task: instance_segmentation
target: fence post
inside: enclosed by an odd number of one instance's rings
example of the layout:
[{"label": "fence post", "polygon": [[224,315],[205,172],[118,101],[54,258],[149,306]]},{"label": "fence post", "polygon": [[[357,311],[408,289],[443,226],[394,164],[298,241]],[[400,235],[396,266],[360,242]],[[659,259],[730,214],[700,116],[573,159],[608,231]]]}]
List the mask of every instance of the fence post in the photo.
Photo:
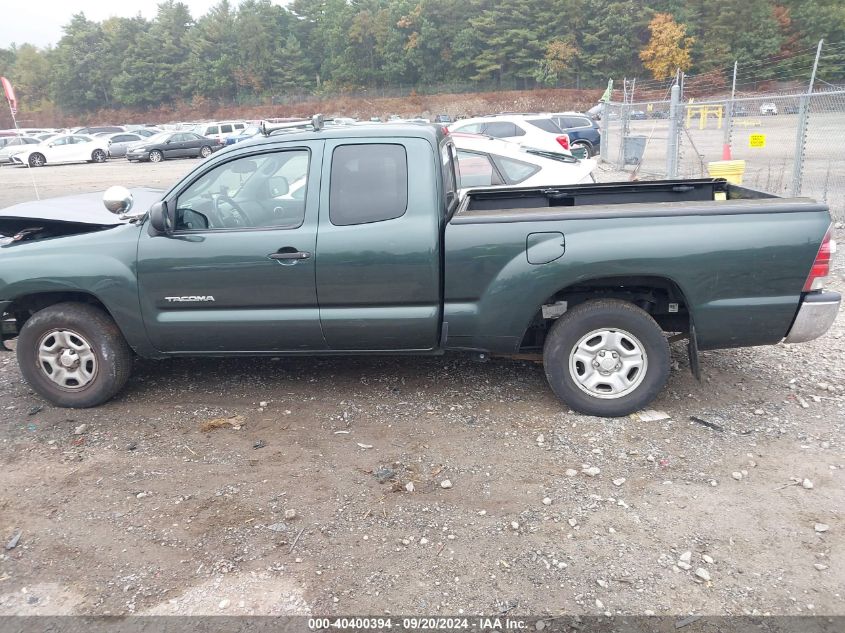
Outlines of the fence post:
[{"label": "fence post", "polygon": [[722,160],[730,160],[732,157],[732,143],[734,103],[736,91],[736,82],[737,78],[738,62],[734,63],[732,85],[730,98],[726,105],[725,111],[724,126],[723,151]]},{"label": "fence post", "polygon": [[799,119],[797,129],[794,155],[791,196],[796,197],[801,196],[805,145],[806,139],[807,123],[809,112],[811,95],[813,91],[818,65],[823,43],[823,38],[818,44],[816,55],[807,94],[803,95],[800,100],[799,113]]},{"label": "fence post", "polygon": [[680,87],[677,82],[671,87],[669,128],[667,144],[666,169],[666,177],[669,179],[674,179],[678,177],[679,148],[679,135],[683,124],[682,117],[682,110],[680,106]]},{"label": "fence post", "polygon": [[601,107],[601,136],[602,134],[600,149],[600,161],[604,163],[608,162],[609,143],[610,141],[608,134],[609,130],[609,124],[610,108],[608,102],[604,100]]}]

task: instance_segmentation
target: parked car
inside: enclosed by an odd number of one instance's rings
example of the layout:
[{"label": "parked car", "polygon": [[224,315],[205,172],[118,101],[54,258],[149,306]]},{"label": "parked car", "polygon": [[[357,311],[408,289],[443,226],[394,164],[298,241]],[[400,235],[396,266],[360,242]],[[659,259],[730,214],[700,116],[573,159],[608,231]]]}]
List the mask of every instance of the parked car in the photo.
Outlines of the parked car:
[{"label": "parked car", "polygon": [[188,157],[207,157],[224,146],[222,141],[205,137],[193,132],[163,132],[129,146],[126,153],[126,158],[130,161],[148,161],[156,163],[166,159]]},{"label": "parked car", "polygon": [[211,139],[219,140],[224,144],[226,138],[240,134],[246,128],[246,124],[242,122],[220,122],[218,123],[206,123],[197,125],[191,130],[199,135]]},{"label": "parked car", "polygon": [[12,156],[12,163],[16,165],[27,165],[31,167],[40,167],[46,164],[78,162],[87,162],[104,163],[108,157],[108,147],[106,139],[80,134],[70,134],[53,137],[34,145],[27,145],[24,151]]},{"label": "parked car", "polygon": [[788,104],[783,107],[783,114],[798,114],[800,110],[800,105],[795,103],[791,104]]},{"label": "parked car", "polygon": [[11,157],[25,150],[28,145],[35,145],[41,142],[38,138],[25,136],[11,138],[0,146],[0,165],[12,163]]},{"label": "parked car", "polygon": [[648,118],[646,112],[641,110],[631,110],[629,113],[629,120],[645,120]]},{"label": "parked car", "polygon": [[[612,183],[468,190],[462,197],[457,190],[454,141],[438,125],[355,126],[273,135],[221,151],[162,194],[146,189],[113,192],[104,200],[112,214],[92,206],[92,194],[18,204],[0,211],[0,234],[21,236],[0,249],[0,342],[15,338],[20,373],[36,393],[60,407],[92,407],[109,400],[127,384],[133,357],[407,353],[467,352],[482,360],[491,355],[541,354],[551,391],[572,409],[596,416],[624,416],[648,406],[664,387],[672,367],[668,336],[688,339],[689,367],[698,376],[701,350],[802,342],[821,336],[837,318],[841,295],[823,290],[834,246],[828,206],[805,198],[783,199],[715,179]],[[289,183],[307,179],[302,199],[284,199]]]},{"label": "parked car", "polygon": [[569,151],[569,138],[548,115],[509,114],[470,118],[459,121],[448,127],[450,132],[462,132],[487,135],[492,137],[510,140],[518,143],[523,146],[552,151]]},{"label": "parked car", "polygon": [[231,136],[225,139],[225,145],[231,145],[246,140],[248,140],[260,134],[260,128],[257,126],[250,126],[246,128],[239,134],[235,136]]},{"label": "parked car", "polygon": [[448,114],[437,114],[434,118],[434,123],[448,125],[454,122],[453,118]]},{"label": "parked car", "polygon": [[479,135],[457,132],[451,134],[457,150],[459,188],[509,186],[519,185],[524,187],[565,185],[595,182],[591,174],[596,165],[595,160],[579,160],[567,153],[547,151],[524,147],[514,142]]},{"label": "parked car", "polygon": [[136,133],[121,132],[109,134],[105,136],[108,146],[108,153],[111,158],[124,157],[129,147],[145,139]]},{"label": "parked car", "polygon": [[157,128],[149,127],[141,128],[130,130],[131,133],[136,134],[142,137],[147,138],[153,136],[162,132],[163,130]]},{"label": "parked car", "polygon": [[764,116],[774,116],[778,114],[778,110],[775,103],[770,102],[768,103],[763,103],[760,107],[760,114]]},{"label": "parked car", "polygon": [[553,113],[549,115],[562,131],[568,135],[570,149],[581,148],[587,150],[587,156],[591,157],[600,153],[601,139],[600,127],[597,122],[584,113],[574,112],[564,112],[560,113]]},{"label": "parked car", "polygon": [[85,127],[79,128],[73,131],[74,134],[94,135],[100,133],[114,133],[127,131],[123,126],[93,126],[91,127]]},{"label": "parked car", "polygon": [[737,117],[747,117],[751,114],[748,109],[745,105],[741,104],[734,104],[732,110],[732,116]]}]

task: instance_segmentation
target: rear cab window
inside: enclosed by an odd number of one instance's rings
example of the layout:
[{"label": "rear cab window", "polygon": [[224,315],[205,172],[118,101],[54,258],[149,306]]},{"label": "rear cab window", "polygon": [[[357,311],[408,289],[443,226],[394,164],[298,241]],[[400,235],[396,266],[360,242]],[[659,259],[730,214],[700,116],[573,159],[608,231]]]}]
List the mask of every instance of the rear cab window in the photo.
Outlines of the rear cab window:
[{"label": "rear cab window", "polygon": [[522,182],[540,170],[539,166],[533,164],[502,156],[494,155],[493,160],[507,179],[509,184],[517,184]]},{"label": "rear cab window", "polygon": [[329,218],[334,226],[345,226],[378,222],[399,218],[405,214],[408,204],[408,161],[405,147],[397,144],[379,143],[341,145],[335,148],[332,155],[330,183]]}]

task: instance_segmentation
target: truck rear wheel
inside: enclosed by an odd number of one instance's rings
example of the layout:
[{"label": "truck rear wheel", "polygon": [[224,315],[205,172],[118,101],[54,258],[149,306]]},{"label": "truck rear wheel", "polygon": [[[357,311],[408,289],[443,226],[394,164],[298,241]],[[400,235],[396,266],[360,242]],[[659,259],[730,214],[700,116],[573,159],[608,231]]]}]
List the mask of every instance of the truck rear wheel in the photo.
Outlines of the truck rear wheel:
[{"label": "truck rear wheel", "polygon": [[85,304],[68,302],[53,305],[37,312],[22,326],[17,343],[17,358],[22,375],[32,388],[43,397],[60,407],[83,408],[96,406],[107,401],[123,388],[131,372],[132,352],[114,321],[99,308]]},{"label": "truck rear wheel", "polygon": [[604,417],[620,417],[639,410],[651,402],[663,388],[668,378],[670,366],[670,356],[668,342],[660,327],[648,313],[628,302],[612,299],[602,299],[583,303],[564,313],[551,328],[544,347],[544,366],[548,381],[558,398],[575,410],[586,414]]}]

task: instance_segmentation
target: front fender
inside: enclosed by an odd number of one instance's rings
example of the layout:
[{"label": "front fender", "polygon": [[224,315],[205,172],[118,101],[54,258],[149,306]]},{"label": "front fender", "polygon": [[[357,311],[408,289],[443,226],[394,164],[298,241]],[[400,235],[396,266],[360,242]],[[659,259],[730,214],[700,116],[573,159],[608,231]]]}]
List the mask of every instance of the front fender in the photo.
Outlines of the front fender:
[{"label": "front fender", "polygon": [[106,230],[49,239],[11,244],[0,249],[0,296],[5,301],[14,302],[33,295],[59,293],[81,293],[92,297],[103,304],[121,330],[128,343],[141,356],[155,355],[147,337],[140,314],[137,278],[135,272],[139,227],[135,225],[119,225]]}]

